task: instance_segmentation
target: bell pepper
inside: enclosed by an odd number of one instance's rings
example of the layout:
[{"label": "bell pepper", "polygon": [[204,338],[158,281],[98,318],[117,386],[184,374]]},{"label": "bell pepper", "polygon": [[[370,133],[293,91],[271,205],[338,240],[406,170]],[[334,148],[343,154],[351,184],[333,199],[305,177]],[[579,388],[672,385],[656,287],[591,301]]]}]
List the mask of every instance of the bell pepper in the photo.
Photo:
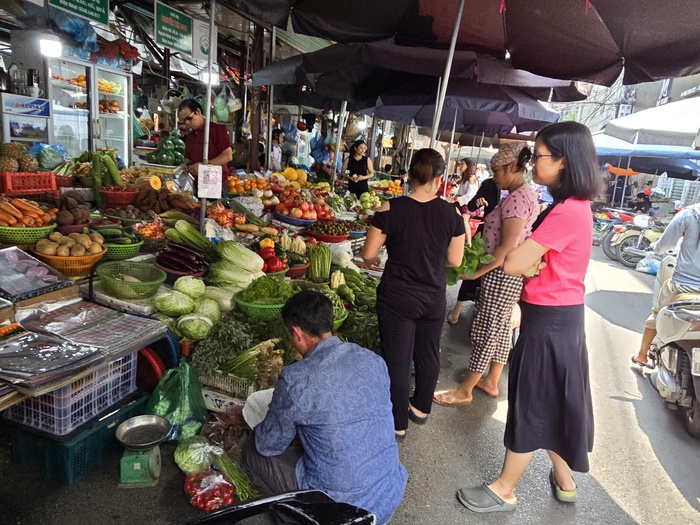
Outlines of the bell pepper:
[{"label": "bell pepper", "polygon": [[263,247],[259,250],[259,254],[261,258],[265,261],[267,261],[272,258],[277,256],[276,255],[274,247],[274,243],[272,247]]},{"label": "bell pepper", "polygon": [[273,273],[282,271],[286,268],[286,264],[282,260],[278,258],[273,256],[273,257],[267,260],[268,270],[269,272]]},{"label": "bell pepper", "polygon": [[270,238],[262,238],[264,239],[260,240],[259,245],[261,249],[266,248],[274,248],[275,244],[274,240]]}]

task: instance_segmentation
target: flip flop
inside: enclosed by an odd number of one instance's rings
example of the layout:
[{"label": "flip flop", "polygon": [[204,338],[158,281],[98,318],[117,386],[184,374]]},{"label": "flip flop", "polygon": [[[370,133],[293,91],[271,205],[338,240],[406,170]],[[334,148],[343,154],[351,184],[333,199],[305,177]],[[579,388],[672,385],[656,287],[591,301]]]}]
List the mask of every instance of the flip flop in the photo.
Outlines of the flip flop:
[{"label": "flip flop", "polygon": [[403,434],[400,434],[395,432],[395,438],[397,443],[401,443],[405,441],[407,433],[405,430]]},{"label": "flip flop", "polygon": [[456,496],[460,503],[470,510],[477,513],[508,512],[516,510],[517,506],[517,499],[508,500],[504,500],[497,495],[489,488],[487,483],[483,483],[482,485],[471,488],[463,488],[457,491]]},{"label": "flip flop", "polygon": [[410,420],[416,424],[420,425],[424,425],[427,421],[429,416],[427,415],[422,417],[417,415],[414,411],[410,405],[409,404],[408,413],[408,417]]},{"label": "flip flop", "polygon": [[549,479],[555,498],[561,502],[570,503],[576,502],[577,498],[577,490],[569,491],[563,490],[556,480],[553,467],[550,471]]},{"label": "flip flop", "polygon": [[644,363],[640,361],[637,361],[636,356],[632,355],[634,356],[631,356],[631,361],[633,364],[643,368],[653,369],[654,367],[648,362]]},{"label": "flip flop", "polygon": [[[473,400],[466,401],[462,400],[457,400],[455,396],[451,394],[447,393],[448,391],[438,392],[434,394],[433,401],[439,405],[448,407],[452,406],[465,405],[470,405]],[[437,395],[438,396],[442,396],[442,400],[438,399]]]}]

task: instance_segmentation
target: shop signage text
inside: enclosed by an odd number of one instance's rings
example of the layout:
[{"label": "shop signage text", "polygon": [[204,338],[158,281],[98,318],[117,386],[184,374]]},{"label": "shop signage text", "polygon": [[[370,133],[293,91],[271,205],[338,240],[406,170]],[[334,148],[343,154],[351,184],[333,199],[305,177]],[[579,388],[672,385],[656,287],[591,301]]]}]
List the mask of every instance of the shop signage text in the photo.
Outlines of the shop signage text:
[{"label": "shop signage text", "polygon": [[50,6],[60,9],[82,18],[100,23],[104,25],[108,25],[109,19],[109,0],[48,0]]},{"label": "shop signage text", "polygon": [[192,18],[179,11],[172,8],[160,2],[156,1],[155,6],[155,31],[156,43],[174,50],[190,55],[192,54]]}]

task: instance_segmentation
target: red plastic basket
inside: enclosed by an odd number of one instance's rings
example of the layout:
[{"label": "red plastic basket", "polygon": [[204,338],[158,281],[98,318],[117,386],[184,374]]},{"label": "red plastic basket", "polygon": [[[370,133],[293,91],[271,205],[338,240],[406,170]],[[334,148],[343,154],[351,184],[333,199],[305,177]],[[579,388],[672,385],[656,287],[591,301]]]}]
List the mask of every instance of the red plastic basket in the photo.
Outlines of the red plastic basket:
[{"label": "red plastic basket", "polygon": [[103,196],[105,200],[105,205],[126,206],[133,203],[138,193],[138,190],[122,191],[111,192],[100,188],[100,192]]},{"label": "red plastic basket", "polygon": [[288,269],[286,276],[291,279],[302,279],[306,272],[310,266],[310,262],[302,266],[292,267]]},{"label": "red plastic basket", "polygon": [[322,242],[331,243],[339,243],[344,241],[349,238],[349,234],[336,236],[313,233],[309,232],[308,235]]},{"label": "red plastic basket", "polygon": [[72,177],[60,176],[55,176],[56,184],[57,187],[73,187],[73,183],[74,181]]},{"label": "red plastic basket", "polygon": [[24,172],[0,172],[0,191],[8,195],[23,194],[36,194],[48,192],[55,192],[57,189],[56,180],[54,172],[40,172],[36,173]]}]

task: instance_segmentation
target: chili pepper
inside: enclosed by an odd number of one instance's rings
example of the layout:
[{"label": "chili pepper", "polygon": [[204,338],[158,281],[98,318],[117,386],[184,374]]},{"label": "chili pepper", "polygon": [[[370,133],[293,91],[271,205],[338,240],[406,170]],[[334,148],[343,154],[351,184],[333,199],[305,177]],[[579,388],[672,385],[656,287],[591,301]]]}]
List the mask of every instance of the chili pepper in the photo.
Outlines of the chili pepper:
[{"label": "chili pepper", "polygon": [[275,256],[267,259],[268,271],[273,273],[282,271],[286,268],[286,264],[282,260]]},{"label": "chili pepper", "polygon": [[259,254],[264,261],[268,261],[272,258],[276,257],[274,246],[274,242],[272,247],[266,247],[262,248],[259,250]]}]

